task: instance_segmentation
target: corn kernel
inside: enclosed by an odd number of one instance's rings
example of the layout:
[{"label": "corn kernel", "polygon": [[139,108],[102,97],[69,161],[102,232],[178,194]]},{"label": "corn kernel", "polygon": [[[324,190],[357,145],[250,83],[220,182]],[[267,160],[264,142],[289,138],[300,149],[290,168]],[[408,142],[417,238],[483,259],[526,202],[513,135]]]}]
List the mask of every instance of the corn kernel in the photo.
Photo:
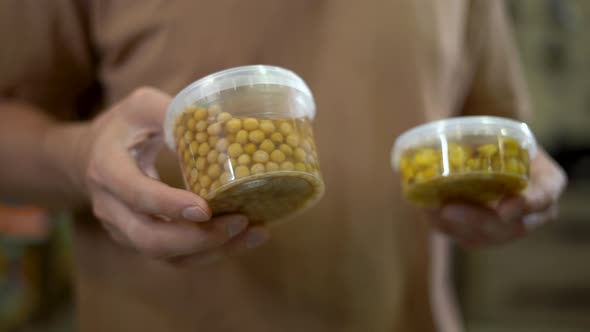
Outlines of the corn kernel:
[{"label": "corn kernel", "polygon": [[234,174],[237,179],[246,177],[250,175],[250,171],[247,166],[239,165],[241,166],[237,166],[234,171]]},{"label": "corn kernel", "polygon": [[198,149],[199,145],[198,142],[194,141],[192,141],[189,146],[189,149],[190,153],[194,155],[198,153]]},{"label": "corn kernel", "polygon": [[208,160],[209,164],[213,164],[217,162],[217,160],[219,153],[217,150],[210,150],[207,156],[207,162]]},{"label": "corn kernel", "polygon": [[242,129],[242,123],[240,119],[233,118],[227,122],[226,123],[225,128],[228,133],[234,134],[238,132],[238,131]]},{"label": "corn kernel", "polygon": [[257,119],[253,118],[247,118],[243,120],[243,128],[249,131],[252,131],[258,129],[259,124]]},{"label": "corn kernel", "polygon": [[193,135],[192,132],[187,130],[184,135],[184,140],[187,142],[185,143],[190,143],[192,140]]},{"label": "corn kernel", "polygon": [[190,105],[185,108],[185,114],[188,115],[192,116],[197,109],[198,109],[196,105]]},{"label": "corn kernel", "polygon": [[229,156],[235,158],[242,154],[243,152],[243,150],[242,146],[238,143],[232,143],[228,148],[228,152]]},{"label": "corn kernel", "polygon": [[413,160],[413,164],[419,167],[424,166],[428,166],[433,164],[438,163],[439,157],[441,155],[432,149],[421,149],[421,150],[417,152],[414,156]]},{"label": "corn kernel", "polygon": [[235,141],[240,144],[247,144],[248,142],[248,133],[247,131],[242,129],[236,133]]},{"label": "corn kernel", "polygon": [[211,184],[210,189],[212,191],[217,190],[221,185],[220,180],[216,180]]},{"label": "corn kernel", "polygon": [[275,144],[269,139],[265,139],[260,145],[260,149],[270,153],[275,149]]},{"label": "corn kernel", "polygon": [[200,192],[201,188],[200,184],[198,182],[193,185],[192,186],[192,191],[197,194]]},{"label": "corn kernel", "polygon": [[251,155],[252,154],[255,152],[256,152],[257,148],[255,144],[251,143],[249,143],[244,146],[244,151],[249,154]]},{"label": "corn kernel", "polygon": [[272,121],[268,120],[262,120],[260,123],[260,128],[265,134],[269,135],[275,132],[276,128]]},{"label": "corn kernel", "polygon": [[226,138],[222,138],[218,140],[215,146],[218,152],[224,152],[228,149],[229,143],[228,139]]},{"label": "corn kernel", "polygon": [[270,134],[270,138],[274,143],[279,144],[283,143],[284,139],[283,135],[281,133],[277,132],[272,132],[274,133]]},{"label": "corn kernel", "polygon": [[286,157],[284,153],[282,151],[278,150],[274,150],[270,155],[270,159],[274,162],[281,164],[284,160],[285,162]]},{"label": "corn kernel", "polygon": [[201,197],[205,197],[206,196],[208,192],[207,189],[203,188],[202,188],[199,193],[199,194]]},{"label": "corn kernel", "polygon": [[217,162],[220,164],[221,164],[225,163],[228,159],[228,155],[225,153],[219,153],[217,158]]},{"label": "corn kernel", "polygon": [[219,139],[217,136],[211,136],[208,141],[210,146],[211,147],[217,146],[216,145],[216,144]]},{"label": "corn kernel", "polygon": [[237,159],[237,161],[239,165],[243,165],[247,166],[249,165],[251,161],[251,157],[247,154],[241,154]]},{"label": "corn kernel", "polygon": [[[252,174],[260,174],[265,172],[265,168],[264,164],[258,163],[257,163],[252,166],[250,171],[251,171]],[[262,124],[261,125],[262,127]]]},{"label": "corn kernel", "polygon": [[257,150],[253,155],[253,160],[257,163],[266,163],[269,159],[269,154],[265,151],[261,150]]},{"label": "corn kernel", "polygon": [[189,130],[194,130],[195,128],[196,123],[197,123],[195,119],[194,118],[190,118],[187,122],[187,126]]},{"label": "corn kernel", "polygon": [[480,154],[482,156],[486,158],[490,158],[495,154],[497,153],[498,149],[498,147],[494,144],[484,144],[486,145],[479,146],[477,149],[477,150]]},{"label": "corn kernel", "polygon": [[264,140],[265,136],[264,132],[263,132],[260,130],[254,130],[249,133],[249,140],[254,143],[257,144],[261,143]]},{"label": "corn kernel", "polygon": [[192,154],[188,150],[184,152],[184,154],[183,158],[185,163],[188,163],[192,158]]}]

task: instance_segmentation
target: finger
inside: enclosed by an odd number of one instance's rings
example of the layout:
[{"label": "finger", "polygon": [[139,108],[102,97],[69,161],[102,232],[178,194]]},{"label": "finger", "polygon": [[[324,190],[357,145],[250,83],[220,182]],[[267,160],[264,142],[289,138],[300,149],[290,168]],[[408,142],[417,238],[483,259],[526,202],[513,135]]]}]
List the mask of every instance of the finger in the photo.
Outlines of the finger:
[{"label": "finger", "polygon": [[457,218],[443,217],[440,209],[436,211],[432,211],[428,213],[430,218],[431,224],[438,230],[448,235],[454,239],[466,242],[482,242],[485,238],[478,228],[466,222],[461,218]]},{"label": "finger", "polygon": [[528,215],[523,218],[522,222],[525,228],[529,231],[531,231],[546,223],[551,222],[556,220],[558,216],[558,205],[554,205],[545,211]]},{"label": "finger", "polygon": [[101,176],[107,189],[122,200],[135,211],[141,213],[165,216],[173,220],[184,220],[198,222],[210,220],[211,214],[210,208],[204,199],[191,192],[171,187],[144,174],[138,167],[133,158],[123,151],[112,151],[109,162],[103,168]]},{"label": "finger", "polygon": [[533,162],[531,166],[531,180],[527,189],[519,196],[506,199],[499,203],[497,210],[503,221],[508,222],[516,222],[520,220],[525,216],[531,213],[541,212],[546,210],[556,203],[567,182],[565,174],[561,168],[545,153],[541,151],[539,155]]},{"label": "finger", "polygon": [[125,108],[132,124],[136,125],[142,128],[146,126],[161,129],[163,124],[168,107],[172,100],[171,96],[157,89],[150,87],[142,87],[133,91],[120,106]]},{"label": "finger", "polygon": [[265,226],[254,226],[248,228],[248,229],[226,243],[223,246],[193,255],[188,256],[176,257],[170,259],[170,263],[179,267],[183,267],[191,264],[204,265],[215,263],[227,257],[238,256],[265,243],[271,235]]},{"label": "finger", "polygon": [[191,254],[208,250],[222,245],[242,232],[247,226],[247,221],[245,217],[237,215],[229,215],[217,218],[213,222],[205,224],[195,224],[183,222],[163,222],[135,212],[129,209],[107,193],[93,202],[95,214],[108,225],[109,229],[114,229],[122,234],[121,238],[127,240],[128,244],[147,255],[158,258],[164,258]]}]

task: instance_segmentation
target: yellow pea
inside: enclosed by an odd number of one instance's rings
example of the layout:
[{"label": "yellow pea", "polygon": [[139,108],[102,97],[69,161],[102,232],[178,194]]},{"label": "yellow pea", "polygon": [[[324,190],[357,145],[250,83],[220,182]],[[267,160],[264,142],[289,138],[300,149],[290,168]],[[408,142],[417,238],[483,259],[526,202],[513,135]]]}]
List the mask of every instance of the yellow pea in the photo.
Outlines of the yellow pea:
[{"label": "yellow pea", "polygon": [[184,135],[184,140],[187,142],[185,143],[190,143],[192,140],[193,135],[191,131],[186,131]]},{"label": "yellow pea", "polygon": [[264,120],[260,121],[260,128],[265,134],[269,135],[275,132],[276,130],[276,128],[272,121],[268,120]]},{"label": "yellow pea", "polygon": [[269,139],[265,139],[260,145],[260,149],[270,153],[275,149],[275,144]]},{"label": "yellow pea", "polygon": [[274,162],[269,162],[267,163],[266,164],[266,170],[269,172],[276,171],[280,170],[280,165]]},{"label": "yellow pea", "polygon": [[279,144],[283,143],[284,139],[283,135],[281,133],[277,132],[272,132],[274,133],[270,134],[270,138],[274,143]]},{"label": "yellow pea", "polygon": [[208,137],[207,133],[203,132],[199,132],[195,134],[195,140],[200,143],[202,143],[207,142],[208,138]]},{"label": "yellow pea", "polygon": [[240,165],[235,168],[234,173],[235,177],[239,179],[239,178],[243,178],[248,176],[250,175],[250,171],[247,166]]},{"label": "yellow pea", "polygon": [[223,123],[229,121],[231,118],[232,120],[232,115],[230,113],[226,112],[222,112],[217,115],[217,122]]},{"label": "yellow pea", "polygon": [[197,194],[199,194],[201,189],[201,187],[199,183],[198,182],[196,183],[192,186],[192,191]]},{"label": "yellow pea", "polygon": [[248,136],[250,141],[256,144],[257,144],[261,143],[264,140],[265,136],[264,132],[263,132],[260,130],[254,130],[250,132]]},{"label": "yellow pea", "polygon": [[207,170],[207,174],[211,179],[215,179],[219,177],[222,171],[220,166],[217,164],[213,164],[209,166]]},{"label": "yellow pea", "polygon": [[234,134],[238,132],[238,131],[242,129],[242,123],[240,119],[239,119],[234,118],[226,122],[225,128],[228,133]]},{"label": "yellow pea", "polygon": [[238,143],[232,143],[228,148],[228,153],[230,157],[236,158],[243,153],[243,149],[241,145]]},{"label": "yellow pea", "polygon": [[251,143],[249,143],[244,146],[244,151],[249,154],[251,155],[252,154],[255,152],[256,152],[257,148],[255,144]]},{"label": "yellow pea", "polygon": [[208,108],[208,115],[213,118],[214,118],[219,114],[221,113],[221,108],[217,105],[213,105]]},{"label": "yellow pea", "polygon": [[281,170],[290,171],[294,170],[294,166],[292,162],[288,161],[286,161],[280,164],[280,168]]},{"label": "yellow pea", "polygon": [[209,164],[213,164],[217,162],[217,159],[219,155],[219,152],[216,150],[210,150],[207,156],[207,162],[208,160]]},{"label": "yellow pea", "polygon": [[210,177],[206,175],[201,175],[199,178],[199,182],[202,188],[208,188],[212,181]]},{"label": "yellow pea", "polygon": [[243,144],[247,144],[248,142],[248,133],[247,131],[242,129],[236,133],[235,141],[238,143]]},{"label": "yellow pea", "polygon": [[220,164],[221,164],[225,163],[228,159],[228,155],[225,153],[219,153],[217,158],[217,162]]},{"label": "yellow pea", "polygon": [[222,138],[218,140],[215,146],[218,152],[224,152],[228,149],[229,143],[228,139],[226,138]]},{"label": "yellow pea", "polygon": [[270,155],[270,159],[274,162],[281,164],[284,160],[285,162],[286,157],[284,153],[282,151],[278,150],[274,150]]},{"label": "yellow pea", "polygon": [[251,171],[252,174],[260,174],[265,172],[265,168],[264,164],[260,163],[257,163],[252,166],[250,171]]},{"label": "yellow pea", "polygon": [[307,168],[305,164],[300,162],[295,164],[295,170],[297,171],[306,172],[307,170]]},{"label": "yellow pea", "polygon": [[196,109],[194,115],[194,119],[198,122],[206,119],[207,117],[207,110],[204,108],[200,107]]},{"label": "yellow pea", "polygon": [[269,159],[269,154],[265,151],[261,150],[257,150],[253,155],[253,160],[257,163],[266,163]]},{"label": "yellow pea", "polygon": [[290,156],[293,155],[293,150],[289,145],[285,144],[281,144],[279,148],[286,156]]},{"label": "yellow pea", "polygon": [[210,125],[209,125],[207,129],[207,133],[210,135],[218,135],[221,133],[222,129],[222,125],[219,123],[214,123]]},{"label": "yellow pea", "polygon": [[238,164],[241,165],[245,165],[245,166],[249,165],[251,161],[251,157],[247,154],[241,154],[237,159]]},{"label": "yellow pea", "polygon": [[220,180],[216,180],[211,184],[210,189],[212,191],[217,190],[221,185],[221,184]]},{"label": "yellow pea", "polygon": [[226,184],[233,180],[232,174],[229,172],[223,172],[220,176],[219,180],[222,185],[225,184]]},{"label": "yellow pea", "polygon": [[197,123],[195,127],[195,128],[198,132],[202,132],[206,131],[208,127],[208,123],[204,120],[202,120],[198,122]]},{"label": "yellow pea", "polygon": [[210,150],[210,147],[208,143],[206,141],[205,143],[201,143],[198,148],[198,154],[203,157],[207,156]]},{"label": "yellow pea", "polygon": [[290,123],[286,122],[282,122],[279,127],[280,132],[284,135],[286,136],[290,135],[293,131],[293,129]]},{"label": "yellow pea", "polygon": [[194,118],[190,118],[187,122],[187,126],[190,130],[194,130],[195,128],[196,123],[197,123],[195,119]]},{"label": "yellow pea", "polygon": [[198,109],[196,105],[190,105],[186,107],[184,112],[185,112],[186,115],[188,115],[192,116],[197,109]]},{"label": "yellow pea", "polygon": [[305,160],[306,156],[306,155],[305,151],[301,148],[296,148],[294,152],[295,158],[296,160],[301,162]]},{"label": "yellow pea", "polygon": [[286,136],[286,140],[287,144],[294,148],[296,148],[299,144],[300,140],[298,135],[293,134]]},{"label": "yellow pea", "polygon": [[253,118],[247,118],[243,120],[243,128],[249,131],[251,131],[255,130],[259,127],[259,123],[257,119]]},{"label": "yellow pea", "polygon": [[198,157],[195,163],[196,168],[200,171],[204,171],[206,167],[207,163],[207,159],[204,157]]}]

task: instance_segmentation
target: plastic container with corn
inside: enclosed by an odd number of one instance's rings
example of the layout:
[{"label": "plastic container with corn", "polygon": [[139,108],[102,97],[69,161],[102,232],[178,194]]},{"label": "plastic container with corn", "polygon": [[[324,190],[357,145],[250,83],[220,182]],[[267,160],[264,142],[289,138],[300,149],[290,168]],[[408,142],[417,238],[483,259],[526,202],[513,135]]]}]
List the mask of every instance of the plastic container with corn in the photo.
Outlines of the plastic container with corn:
[{"label": "plastic container with corn", "polygon": [[187,188],[206,199],[215,215],[234,213],[246,214],[252,223],[268,223],[284,219],[313,205],[323,195],[324,185],[320,172],[318,157],[311,127],[311,122],[315,115],[315,106],[312,94],[304,81],[291,71],[276,67],[259,65],[233,68],[210,75],[188,86],[175,97],[167,113],[165,124],[165,135],[168,146],[177,152]]},{"label": "plastic container with corn", "polygon": [[419,206],[437,206],[446,202],[459,201],[482,203],[490,203],[507,196],[518,194],[527,187],[529,179],[530,161],[536,155],[536,141],[531,131],[525,123],[498,117],[483,116],[461,117],[437,121],[414,128],[404,133],[396,140],[392,154],[393,167],[400,173],[404,195],[411,202]]}]

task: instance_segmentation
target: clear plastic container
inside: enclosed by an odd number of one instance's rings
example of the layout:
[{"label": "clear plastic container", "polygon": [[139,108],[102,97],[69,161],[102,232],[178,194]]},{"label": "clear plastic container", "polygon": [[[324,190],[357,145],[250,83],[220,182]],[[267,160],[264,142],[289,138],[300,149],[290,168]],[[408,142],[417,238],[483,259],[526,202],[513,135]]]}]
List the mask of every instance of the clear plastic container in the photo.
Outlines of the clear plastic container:
[{"label": "clear plastic container", "polygon": [[536,142],[533,134],[525,123],[503,118],[488,116],[469,116],[437,121],[416,127],[402,134],[395,142],[392,153],[392,167],[401,174],[404,195],[411,202],[419,206],[435,206],[452,201],[461,201],[481,203],[490,203],[506,196],[518,194],[527,187],[529,181],[530,161],[536,155]]},{"label": "clear plastic container", "polygon": [[210,205],[214,215],[241,213],[247,215],[252,223],[267,223],[282,220],[310,207],[320,199],[324,191],[324,184],[321,174],[311,123],[315,115],[315,104],[309,88],[299,76],[285,69],[271,66],[256,65],[229,69],[209,75],[189,85],[175,97],[168,110],[165,121],[165,136],[167,145],[177,152],[185,181],[186,188],[205,198]]}]

